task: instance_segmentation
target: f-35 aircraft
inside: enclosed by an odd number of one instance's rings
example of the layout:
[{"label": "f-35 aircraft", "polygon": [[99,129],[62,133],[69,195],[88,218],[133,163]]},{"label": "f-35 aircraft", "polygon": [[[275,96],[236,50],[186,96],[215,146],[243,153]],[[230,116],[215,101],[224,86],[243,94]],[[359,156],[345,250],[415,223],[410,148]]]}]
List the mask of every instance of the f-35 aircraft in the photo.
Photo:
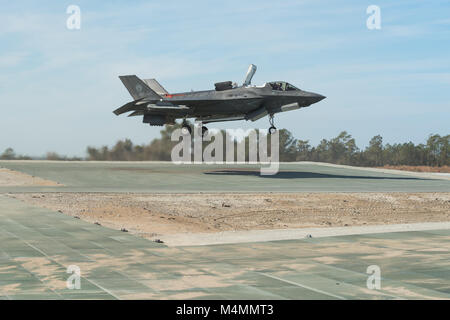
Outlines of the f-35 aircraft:
[{"label": "f-35 aircraft", "polygon": [[[268,82],[261,86],[251,86],[251,80],[256,70],[256,66],[252,64],[249,68],[242,87],[230,81],[215,83],[215,90],[185,92],[181,93],[169,93],[154,79],[141,80],[135,75],[118,76],[134,99],[134,100],[113,111],[117,115],[133,111],[129,116],[143,116],[143,122],[148,123],[152,126],[161,126],[165,124],[175,124],[176,119],[183,119],[182,127],[185,133],[191,133],[191,129],[187,123],[186,119],[193,118],[203,124],[226,121],[245,120],[255,121],[267,115],[270,123],[269,133],[273,134],[276,130],[274,123],[274,114],[289,111],[309,106],[324,99],[322,95],[301,90],[286,82],[282,81]],[[207,133],[207,128],[202,125],[202,134]]]}]

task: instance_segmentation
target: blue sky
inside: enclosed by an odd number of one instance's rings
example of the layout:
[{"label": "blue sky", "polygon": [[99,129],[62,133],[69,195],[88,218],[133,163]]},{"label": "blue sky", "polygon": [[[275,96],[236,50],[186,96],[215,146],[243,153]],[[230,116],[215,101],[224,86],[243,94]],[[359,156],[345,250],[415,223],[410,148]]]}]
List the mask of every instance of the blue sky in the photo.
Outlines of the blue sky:
[{"label": "blue sky", "polygon": [[[83,156],[87,145],[113,145],[118,139],[129,138],[136,143],[146,143],[158,136],[161,128],[143,125],[140,118],[116,117],[111,111],[131,100],[117,75],[135,74],[142,78],[157,78],[169,92],[212,89],[214,82],[231,80],[242,83],[249,63],[259,66],[252,83],[257,84],[275,80],[285,80],[305,90],[323,94],[328,98],[309,108],[276,115],[276,127],[289,129],[297,138],[308,139],[315,145],[323,138],[332,138],[345,129],[354,136],[358,145],[364,147],[372,136],[381,134],[388,143],[411,141],[421,144],[430,133],[450,134],[450,1],[401,1],[362,0],[342,1],[301,0],[293,1],[73,1],[1,1],[0,17],[0,152],[12,146],[17,153],[39,156],[51,150],[62,154]],[[67,7],[73,3],[81,8],[81,30],[66,29]],[[381,30],[368,30],[366,9],[370,4],[381,7]],[[268,120],[215,124],[214,128],[268,128]]]}]

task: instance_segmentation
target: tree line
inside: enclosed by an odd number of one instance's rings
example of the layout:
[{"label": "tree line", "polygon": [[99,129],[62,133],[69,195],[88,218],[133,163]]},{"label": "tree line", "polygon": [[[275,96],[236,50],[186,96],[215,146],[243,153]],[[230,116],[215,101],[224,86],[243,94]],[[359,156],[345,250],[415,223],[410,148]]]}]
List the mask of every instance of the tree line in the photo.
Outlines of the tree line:
[{"label": "tree line", "polygon": [[336,137],[329,140],[324,139],[315,147],[310,145],[308,140],[298,140],[293,138],[289,132],[284,133],[287,143],[284,148],[279,148],[284,150],[284,155],[279,157],[285,159],[279,161],[314,161],[348,165],[378,167],[387,165],[432,166],[441,166],[450,165],[450,135],[442,136],[435,134],[430,135],[425,144],[415,144],[412,142],[389,144],[383,144],[383,139],[381,135],[376,135],[369,141],[369,145],[364,149],[359,149],[356,144],[355,139],[344,130]]},{"label": "tree line", "polygon": [[[424,144],[416,144],[412,142],[389,144],[384,144],[381,135],[376,135],[369,141],[369,145],[363,149],[358,148],[355,140],[346,130],[330,140],[322,139],[318,145],[312,146],[308,140],[296,139],[286,128],[279,131],[280,142],[279,156],[281,161],[285,162],[300,161],[311,161],[360,166],[378,167],[387,165],[436,166],[450,165],[450,135],[442,136],[435,134],[430,135]],[[135,145],[130,139],[120,140],[112,147],[104,146],[98,148],[89,146],[86,151],[87,155],[84,159],[75,157],[69,158],[50,151],[44,158],[50,160],[77,160],[118,161],[170,161],[172,148],[179,142],[171,142],[171,135],[174,130],[180,128],[179,124],[172,126],[166,126],[161,132],[161,137],[153,139],[149,144]],[[26,156],[16,155],[13,149],[9,148],[0,155],[0,159],[32,159]],[[245,139],[248,147],[248,135]],[[210,142],[203,142],[204,147]]]},{"label": "tree line", "polygon": [[[360,166],[410,165],[415,166],[421,165],[430,166],[439,166],[450,165],[450,135],[442,136],[435,134],[430,135],[425,144],[416,144],[412,142],[389,144],[384,144],[382,136],[377,135],[372,138],[366,148],[361,149],[357,146],[354,138],[345,131],[330,140],[324,139],[316,146],[312,146],[309,141],[294,138],[289,130],[283,129],[279,131],[280,140],[279,147],[280,161],[286,162],[299,161],[311,161]],[[161,137],[153,140],[149,144],[135,145],[128,139],[118,141],[111,149],[106,146],[99,148],[87,147],[87,160],[133,160],[137,161],[152,160],[170,161],[172,147],[179,142],[171,142],[171,134],[179,125],[167,126],[161,131]],[[248,147],[248,137],[245,138]],[[210,143],[205,141],[204,145]]]}]

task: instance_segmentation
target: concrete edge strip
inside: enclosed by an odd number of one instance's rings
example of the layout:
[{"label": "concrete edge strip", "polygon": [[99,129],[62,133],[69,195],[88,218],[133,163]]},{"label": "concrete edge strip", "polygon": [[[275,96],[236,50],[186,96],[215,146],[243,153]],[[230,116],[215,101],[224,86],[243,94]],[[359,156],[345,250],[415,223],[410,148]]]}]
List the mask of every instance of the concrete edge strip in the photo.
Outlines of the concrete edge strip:
[{"label": "concrete edge strip", "polygon": [[256,230],[246,231],[228,231],[216,233],[183,233],[161,236],[166,245],[175,247],[190,246],[196,246],[222,244],[261,242],[304,239],[309,237],[316,238],[353,235],[399,232],[437,230],[446,230],[450,229],[450,222],[429,222],[427,223],[395,224],[391,225],[356,226],[352,227],[310,228],[288,229]]}]

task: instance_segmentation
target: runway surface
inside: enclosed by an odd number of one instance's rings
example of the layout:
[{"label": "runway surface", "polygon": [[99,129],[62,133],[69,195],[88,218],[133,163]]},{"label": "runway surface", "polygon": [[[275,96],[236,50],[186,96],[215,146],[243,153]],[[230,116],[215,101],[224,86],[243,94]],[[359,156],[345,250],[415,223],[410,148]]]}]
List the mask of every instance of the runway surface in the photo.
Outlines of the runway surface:
[{"label": "runway surface", "polygon": [[175,193],[204,192],[450,192],[450,180],[443,177],[436,176],[406,173],[389,173],[385,170],[367,170],[352,167],[314,164],[308,163],[281,164],[279,173],[272,176],[261,176],[257,165],[207,165],[203,164],[195,165],[176,165],[169,163],[90,162],[6,161],[0,161],[0,167],[15,170],[63,184],[62,187],[0,187],[0,193],[9,192],[106,192]]},{"label": "runway surface", "polygon": [[[0,299],[286,299],[450,299],[450,230],[437,228],[431,230],[347,235],[343,236],[302,238],[288,240],[196,246],[168,246],[80,220],[58,212],[32,206],[0,194]],[[432,192],[450,192],[450,181],[445,180],[340,167],[306,164],[283,165],[281,176],[261,177],[254,166],[175,166],[167,164],[104,163],[0,162],[0,166],[61,183],[61,187],[24,186],[14,187],[8,186],[0,187],[0,193],[33,191],[40,192],[195,192],[246,192],[250,191],[303,192],[355,191]],[[372,290],[367,288],[367,267],[377,265],[381,272],[381,290]],[[66,269],[72,265],[79,267],[81,272],[81,289],[67,289],[66,281],[71,275]]]}]

